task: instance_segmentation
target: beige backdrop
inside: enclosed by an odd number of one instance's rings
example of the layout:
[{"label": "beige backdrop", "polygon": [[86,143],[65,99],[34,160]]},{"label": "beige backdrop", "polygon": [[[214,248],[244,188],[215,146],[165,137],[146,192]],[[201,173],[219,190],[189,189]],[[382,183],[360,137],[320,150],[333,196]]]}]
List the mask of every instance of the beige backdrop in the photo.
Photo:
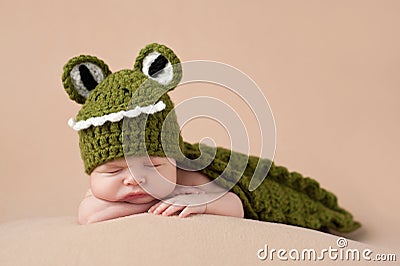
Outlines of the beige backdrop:
[{"label": "beige backdrop", "polygon": [[[168,44],[183,61],[205,59],[227,63],[247,73],[262,89],[270,104],[276,121],[277,137],[276,163],[317,179],[322,186],[336,193],[342,206],[350,210],[364,227],[353,235],[355,239],[365,242],[400,246],[399,181],[400,126],[399,122],[400,74],[399,1],[191,1],[18,1],[1,1],[0,12],[1,34],[0,65],[2,90],[1,119],[0,221],[8,221],[27,217],[75,215],[81,198],[88,186],[88,178],[84,174],[79,152],[77,134],[67,126],[67,120],[78,112],[79,106],[68,99],[61,83],[62,66],[69,58],[83,53],[95,55],[105,60],[113,71],[131,67],[138,52],[147,43],[156,42]],[[213,135],[218,145],[229,145],[225,132],[213,122],[205,128],[195,121],[184,128],[184,139],[196,141],[209,134]],[[177,102],[194,95],[207,95],[211,93],[240,107],[240,103],[224,91],[216,92],[212,85],[197,85],[179,87],[169,95]],[[260,140],[254,137],[250,146],[252,153],[258,152]],[[258,132],[252,123],[248,128],[250,136]]]}]

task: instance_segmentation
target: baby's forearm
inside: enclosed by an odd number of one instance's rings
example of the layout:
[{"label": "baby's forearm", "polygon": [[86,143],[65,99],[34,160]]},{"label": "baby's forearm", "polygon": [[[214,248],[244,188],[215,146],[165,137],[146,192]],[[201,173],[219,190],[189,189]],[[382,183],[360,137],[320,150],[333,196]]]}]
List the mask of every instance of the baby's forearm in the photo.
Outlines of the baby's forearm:
[{"label": "baby's forearm", "polygon": [[111,202],[99,199],[93,196],[91,196],[84,199],[81,203],[79,207],[79,215],[78,220],[80,224],[88,224],[107,220],[130,215],[140,213],[146,212],[156,202],[152,202],[144,204],[134,204],[122,202]]},{"label": "baby's forearm", "polygon": [[227,216],[231,216],[243,218],[244,216],[244,212],[242,203],[239,197],[235,194],[231,192],[229,192],[225,194],[225,195],[218,199],[207,204],[206,212],[204,213],[211,214]]}]

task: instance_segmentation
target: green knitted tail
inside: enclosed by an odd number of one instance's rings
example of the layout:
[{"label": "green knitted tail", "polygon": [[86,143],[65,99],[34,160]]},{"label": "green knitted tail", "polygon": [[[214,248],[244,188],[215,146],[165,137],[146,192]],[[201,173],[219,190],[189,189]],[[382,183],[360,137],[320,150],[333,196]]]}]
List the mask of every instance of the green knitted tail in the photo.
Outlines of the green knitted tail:
[{"label": "green knitted tail", "polygon": [[[218,184],[227,188],[232,187],[231,191],[238,195],[242,201],[244,208],[246,218],[264,221],[283,223],[319,230],[331,229],[340,232],[350,232],[362,226],[358,222],[353,220],[352,215],[338,205],[337,198],[334,194],[320,187],[317,181],[302,175],[296,172],[289,172],[285,167],[277,166],[269,160],[260,158],[253,156],[249,156],[247,162],[247,156],[221,147],[217,147],[215,158],[210,165],[200,171],[214,180],[223,173],[225,169],[227,170]],[[271,166],[267,176],[257,189],[251,192],[248,190],[249,184],[259,160],[261,165],[261,171],[255,174],[263,174]],[[193,144],[185,142],[185,155],[190,159],[195,159],[200,156],[199,143]],[[238,169],[246,163],[243,175],[234,169],[237,165]],[[227,168],[231,154],[234,167]],[[239,180],[233,187],[232,184]],[[208,151],[214,148],[208,147]]]}]

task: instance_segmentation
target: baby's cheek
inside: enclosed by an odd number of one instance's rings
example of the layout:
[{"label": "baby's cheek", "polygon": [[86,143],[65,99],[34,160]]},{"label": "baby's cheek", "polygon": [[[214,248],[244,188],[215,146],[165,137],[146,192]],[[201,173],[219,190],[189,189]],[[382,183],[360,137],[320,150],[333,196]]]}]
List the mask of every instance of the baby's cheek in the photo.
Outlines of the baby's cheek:
[{"label": "baby's cheek", "polygon": [[110,201],[112,201],[116,200],[116,195],[117,197],[115,190],[112,185],[113,184],[109,184],[106,182],[102,182],[96,181],[98,182],[91,182],[91,189],[94,196],[98,198]]},{"label": "baby's cheek", "polygon": [[176,186],[176,169],[171,167],[164,167],[160,169],[152,169],[142,175],[146,176],[145,177],[146,181],[143,186],[144,190],[154,197],[159,199],[163,198],[167,196],[173,192]]},{"label": "baby's cheek", "polygon": [[155,182],[153,183],[143,187],[148,193],[154,197],[159,199],[163,198],[167,196],[173,192],[176,186],[174,183],[159,182]]},{"label": "baby's cheek", "polygon": [[176,186],[176,184],[172,184],[166,188],[165,189],[164,194],[165,192],[165,196],[169,195],[170,194],[175,190]]}]

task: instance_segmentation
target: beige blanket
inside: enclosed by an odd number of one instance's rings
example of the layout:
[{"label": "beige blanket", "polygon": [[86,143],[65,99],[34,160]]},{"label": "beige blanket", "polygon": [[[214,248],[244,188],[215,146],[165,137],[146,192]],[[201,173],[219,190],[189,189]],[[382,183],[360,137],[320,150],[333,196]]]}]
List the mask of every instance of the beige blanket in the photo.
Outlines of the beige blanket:
[{"label": "beige blanket", "polygon": [[[371,257],[382,250],[354,241],[346,239],[341,239],[337,236],[303,228],[280,224],[228,217],[209,215],[198,215],[183,219],[176,217],[163,217],[145,213],[121,218],[90,225],[78,225],[75,217],[41,218],[9,222],[0,225],[0,265],[38,265],[42,266],[49,265],[108,265],[265,265],[288,265],[295,261],[296,253],[297,249],[300,262],[313,260],[313,254],[309,255],[305,249],[314,249],[318,258],[323,249],[334,249],[341,250],[358,249],[361,255],[364,250],[368,248],[372,250]],[[323,265],[327,265],[344,261],[339,259],[333,260],[325,253],[325,258],[321,261]],[[270,253],[272,249],[283,249],[287,252],[278,257],[278,252]],[[349,264],[360,265],[366,263],[361,256],[360,262],[350,260]],[[345,245],[342,249],[337,245]],[[301,259],[304,252],[305,259]]]}]

